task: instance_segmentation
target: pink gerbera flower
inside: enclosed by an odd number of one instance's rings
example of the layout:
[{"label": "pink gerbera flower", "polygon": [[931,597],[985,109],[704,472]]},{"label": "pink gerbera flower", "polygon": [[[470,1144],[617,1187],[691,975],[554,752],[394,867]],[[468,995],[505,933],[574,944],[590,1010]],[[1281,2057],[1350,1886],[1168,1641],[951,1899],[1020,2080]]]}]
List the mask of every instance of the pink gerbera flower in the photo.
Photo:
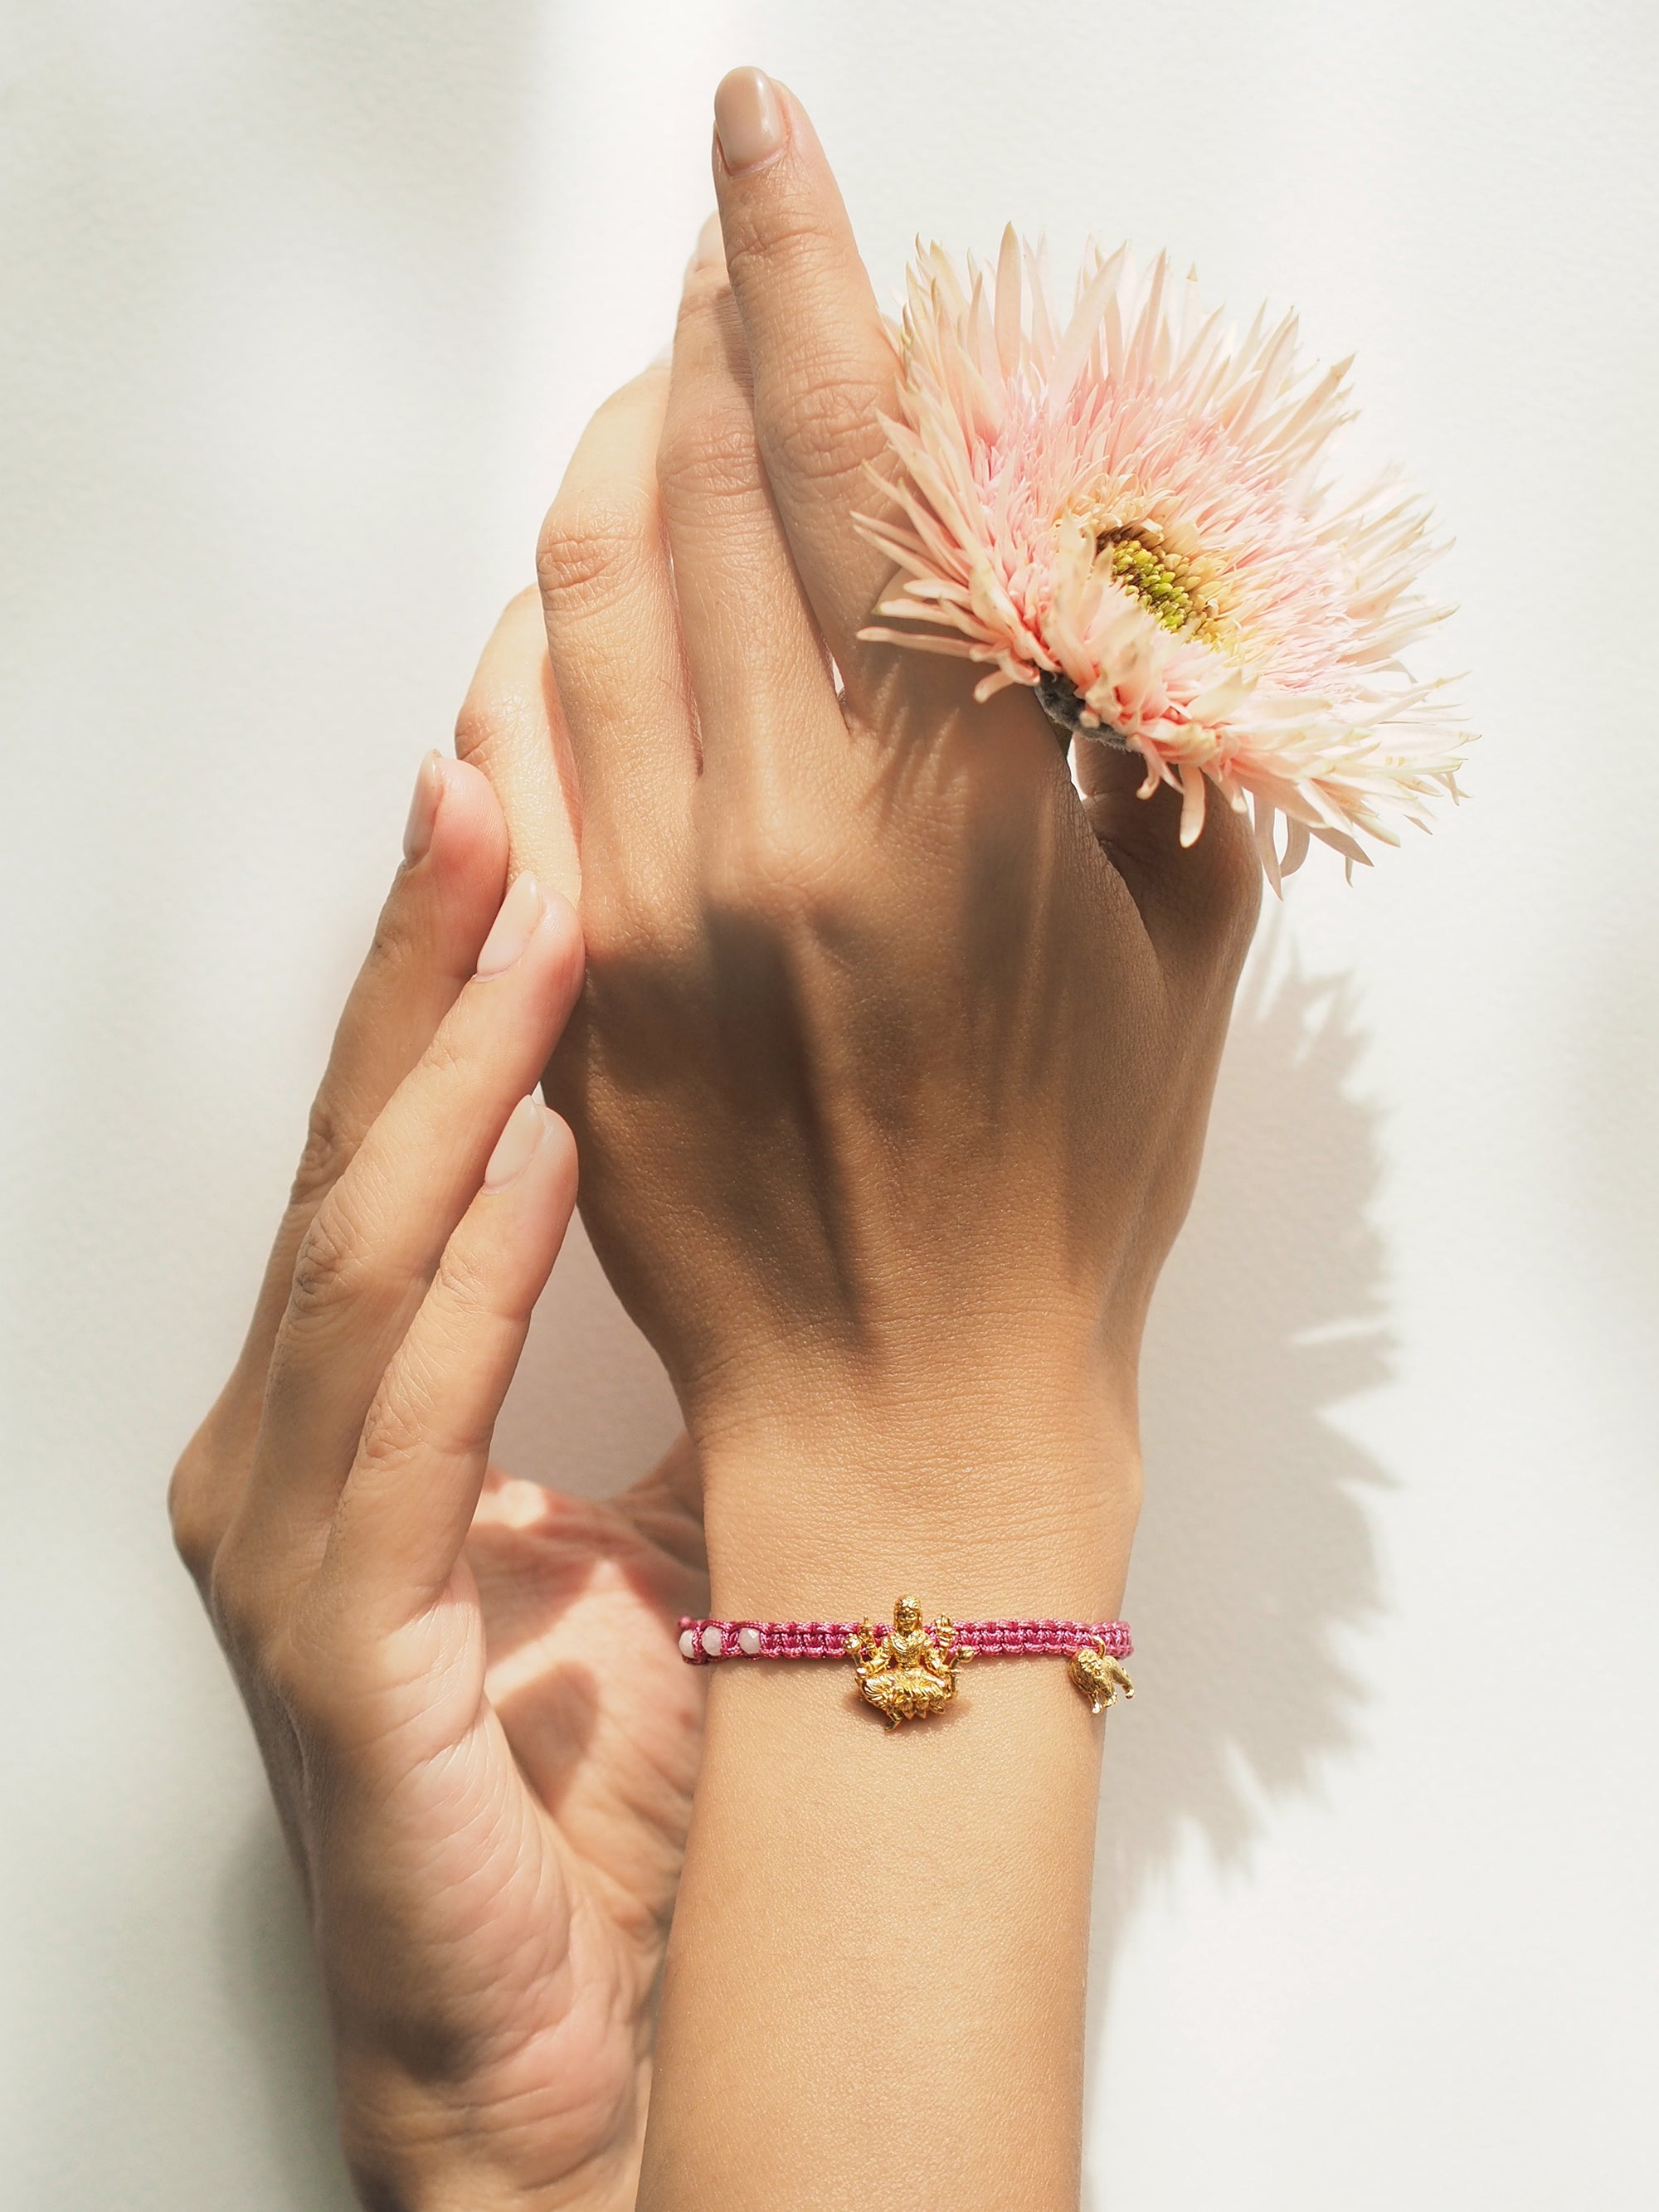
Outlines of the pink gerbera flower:
[{"label": "pink gerbera flower", "polygon": [[975,696],[1028,685],[1060,730],[1120,744],[1145,759],[1144,797],[1167,781],[1183,792],[1182,842],[1202,830],[1206,779],[1241,812],[1251,809],[1264,865],[1274,883],[1304,858],[1311,836],[1362,861],[1357,831],[1397,844],[1401,821],[1427,826],[1425,801],[1455,784],[1465,744],[1439,684],[1413,682],[1400,656],[1449,611],[1424,602],[1416,584],[1431,555],[1425,508],[1388,477],[1340,499],[1324,473],[1332,438],[1346,420],[1346,362],[1321,375],[1298,363],[1294,316],[1269,329],[1260,313],[1244,339],[1199,307],[1195,279],[1172,283],[1165,256],[1139,275],[1125,247],[1106,258],[1091,244],[1070,322],[1060,331],[1048,303],[1042,259],[1008,230],[992,278],[969,262],[966,286],[937,246],[912,265],[902,325],[895,330],[902,417],[887,426],[902,473],[888,488],[900,512],[860,521],[902,572],[878,613],[924,629],[869,628],[863,635],[989,665]]}]

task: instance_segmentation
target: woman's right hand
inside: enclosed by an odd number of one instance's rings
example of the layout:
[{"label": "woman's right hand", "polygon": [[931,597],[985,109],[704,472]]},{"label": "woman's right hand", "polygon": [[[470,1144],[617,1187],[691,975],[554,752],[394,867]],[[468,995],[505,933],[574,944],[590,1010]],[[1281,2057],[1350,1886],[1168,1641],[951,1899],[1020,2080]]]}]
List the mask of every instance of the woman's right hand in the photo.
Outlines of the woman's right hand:
[{"label": "woman's right hand", "polygon": [[[582,441],[543,532],[540,571],[552,666],[580,789],[587,985],[550,1079],[583,1151],[585,1219],[608,1272],[670,1367],[702,1465],[713,1612],[726,1618],[855,1618],[907,1590],[955,1617],[1108,1619],[1119,1607],[1139,1497],[1134,1374],[1146,1303],[1192,1190],[1214,1071],[1258,896],[1259,866],[1238,822],[1220,809],[1187,852],[1168,795],[1142,805],[1103,747],[1085,801],[1040,709],[1023,693],[975,706],[961,673],[860,641],[887,575],[857,531],[894,368],[832,179],[799,106],[745,72],[721,89],[715,177],[723,228],[690,274],[672,355],[603,408]],[[1101,1727],[1054,1664],[980,1665],[951,1716],[889,1735],[837,1668],[719,1666],[665,1982],[641,2203],[659,2212],[854,2204],[884,2191],[972,2212],[1076,2206],[1085,1975]],[[554,765],[509,738],[487,748],[520,857],[533,866],[547,834]]]},{"label": "woman's right hand", "polygon": [[[1000,1581],[935,1594],[1024,1613],[1062,1606],[1057,1553],[1122,1559],[1137,1499],[1135,1369],[1146,1304],[1190,1195],[1231,994],[1257,907],[1259,868],[1243,823],[1216,808],[1197,848],[1180,848],[1177,795],[1135,799],[1140,763],[1089,745],[1086,803],[1034,697],[1018,690],[975,706],[968,670],[860,641],[889,568],[855,527],[892,399],[893,362],[832,176],[799,104],[750,71],[723,86],[714,172],[725,240],[708,234],[688,276],[672,358],[617,393],[590,425],[546,520],[539,563],[553,672],[580,787],[587,988],[550,1077],[583,1151],[585,1220],[612,1279],[668,1364],[705,1465],[713,1566],[730,1607],[843,1606],[909,1533],[981,1529]],[[532,858],[538,826],[503,781],[515,842]],[[834,1526],[835,1554],[809,1567],[799,1535]],[[1030,1579],[1009,1580],[1012,1528]]]}]

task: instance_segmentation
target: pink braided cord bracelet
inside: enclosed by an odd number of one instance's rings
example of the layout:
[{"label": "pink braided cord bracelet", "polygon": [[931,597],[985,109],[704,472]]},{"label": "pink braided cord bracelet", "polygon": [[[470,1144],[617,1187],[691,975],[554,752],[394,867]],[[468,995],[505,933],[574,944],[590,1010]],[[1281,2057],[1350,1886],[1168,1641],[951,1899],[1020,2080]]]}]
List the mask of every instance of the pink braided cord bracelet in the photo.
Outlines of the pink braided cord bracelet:
[{"label": "pink braided cord bracelet", "polygon": [[[853,1622],[721,1620],[682,1615],[679,1620],[679,1650],[687,1663],[703,1664],[730,1658],[845,1659],[848,1640],[860,1624]],[[1133,1649],[1129,1626],[1121,1620],[1096,1623],[1046,1619],[955,1622],[959,1647],[983,1656],[1073,1656],[1082,1646],[1099,1644],[1114,1657],[1127,1658]]]}]

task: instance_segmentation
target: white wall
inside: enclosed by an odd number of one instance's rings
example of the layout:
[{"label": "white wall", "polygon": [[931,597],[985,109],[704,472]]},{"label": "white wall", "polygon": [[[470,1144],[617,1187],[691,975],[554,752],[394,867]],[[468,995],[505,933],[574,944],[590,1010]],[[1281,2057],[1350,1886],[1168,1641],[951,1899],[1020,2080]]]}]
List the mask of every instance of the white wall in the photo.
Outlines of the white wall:
[{"label": "white wall", "polygon": [[[525,576],[537,518],[585,412],[665,336],[681,264],[706,208],[709,92],[735,59],[773,66],[811,104],[884,288],[918,228],[963,245],[1046,223],[1062,264],[1087,227],[1196,258],[1216,294],[1298,301],[1318,351],[1358,350],[1369,436],[1407,458],[1459,539],[1447,571],[1481,745],[1465,811],[1350,890],[1315,857],[1267,939],[1232,1044],[1200,1200],[1159,1307],[1147,1381],[1150,1498],[1131,1589],[1141,1697],[1112,1723],[1099,1898],[1089,2201],[1112,2212],[1551,2211],[1659,2203],[1659,2157],[1638,2099],[1655,2063],[1654,1483],[1656,751],[1653,13],[1642,0],[1188,0],[1180,8],[838,0],[836,6],[534,5],[534,0],[34,0],[3,33],[4,680],[6,1369],[7,2057],[0,2192],[7,2212],[336,2212],[349,2201],[332,2145],[312,1970],[246,1732],[163,1530],[164,1476],[231,1358],[334,1012],[385,885],[416,761],[446,729],[493,611]],[[561,1271],[507,1425],[520,1465],[601,1486],[635,1469],[672,1428],[668,1395],[583,1251]]]}]

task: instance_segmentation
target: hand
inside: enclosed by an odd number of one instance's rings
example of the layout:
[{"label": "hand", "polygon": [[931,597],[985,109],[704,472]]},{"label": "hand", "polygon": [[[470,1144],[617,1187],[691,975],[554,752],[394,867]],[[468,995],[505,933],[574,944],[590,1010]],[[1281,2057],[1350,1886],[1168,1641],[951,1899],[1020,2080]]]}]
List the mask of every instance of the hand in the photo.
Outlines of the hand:
[{"label": "hand", "polygon": [[[170,1496],[175,1531],[246,1698],[305,1887],[331,2008],[345,2152],[366,2201],[379,2206],[632,2206],[648,2074],[651,2008],[699,1756],[702,1683],[675,1650],[672,1617],[705,1603],[697,1476],[687,1446],[610,1505],[561,1498],[486,1466],[491,1428],[573,1206],[577,1168],[569,1132],[530,1092],[580,984],[580,935],[568,901],[520,875],[504,902],[506,830],[483,776],[434,756],[421,775],[409,849],[343,1018],[246,1344],[228,1386],[181,1459]],[[480,694],[511,693],[512,625],[485,655]]]},{"label": "hand", "polygon": [[[1189,1198],[1230,1002],[1256,909],[1258,867],[1237,822],[1220,816],[1184,854],[1169,795],[1140,805],[1123,763],[1092,745],[1079,753],[1080,797],[1038,708],[1019,694],[975,708],[959,676],[860,642],[887,577],[854,527],[880,460],[893,366],[833,182],[804,114],[786,92],[741,71],[716,96],[720,230],[690,273],[672,362],[617,394],[591,425],[547,520],[539,565],[559,712],[547,754],[526,717],[477,747],[503,795],[517,852],[532,863],[556,826],[558,778],[579,775],[587,985],[549,1079],[583,1147],[585,1215],[604,1264],[671,1369],[702,1466],[714,1611],[854,1616],[908,1588],[944,1612],[1101,1617],[1118,1606],[1139,1498],[1134,1370],[1147,1299]],[[893,1736],[863,1727],[835,1669],[714,1668],[707,1744],[662,1994],[659,2063],[639,2200],[658,2212],[858,2202],[900,2175],[917,2200],[970,2208],[1076,2204],[1085,1965],[1101,1725],[1052,1669],[977,1667],[967,1709]]]},{"label": "hand", "polygon": [[[726,82],[715,173],[725,246],[708,238],[688,276],[671,368],[651,369],[602,408],[583,439],[544,527],[539,562],[553,673],[580,782],[586,990],[550,1075],[583,1152],[585,1218],[608,1273],[668,1365],[704,1465],[716,1597],[730,1611],[879,1598],[858,1571],[903,1553],[895,1531],[981,1530],[989,1583],[928,1591],[928,1602],[1053,1613],[1066,1602],[1036,1536],[1125,1555],[1138,1490],[1134,1373],[1147,1300],[1189,1199],[1232,992],[1256,911],[1258,867],[1241,825],[1224,813],[1183,853],[1175,793],[1135,800],[1138,764],[1084,744],[1080,799],[1048,721],[1022,691],[975,707],[961,672],[859,641],[889,572],[854,527],[891,399],[893,361],[831,176],[803,111],[782,88],[741,71]],[[505,785],[515,840],[533,853],[536,821]]]}]

